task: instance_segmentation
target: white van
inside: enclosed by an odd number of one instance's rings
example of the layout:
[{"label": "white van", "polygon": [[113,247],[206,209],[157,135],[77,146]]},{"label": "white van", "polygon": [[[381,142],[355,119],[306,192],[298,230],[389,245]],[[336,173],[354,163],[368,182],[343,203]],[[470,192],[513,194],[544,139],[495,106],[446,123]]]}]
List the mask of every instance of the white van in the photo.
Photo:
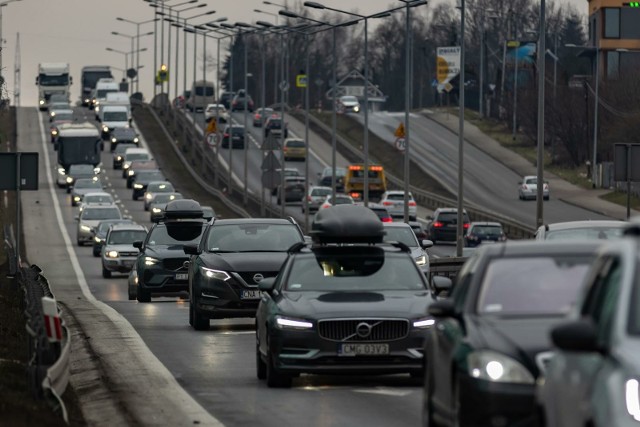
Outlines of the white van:
[{"label": "white van", "polygon": [[110,105],[103,106],[101,111],[102,121],[102,125],[101,127],[103,140],[109,140],[112,129],[123,127],[129,127],[130,124],[129,111],[126,106]]},{"label": "white van", "polygon": [[127,107],[129,119],[131,119],[131,107],[129,95],[125,92],[111,92],[107,93],[105,101],[101,103],[101,107],[98,114],[98,121],[102,121],[103,111],[103,107],[108,106],[123,106]]},{"label": "white van", "polygon": [[201,80],[193,82],[189,97],[186,102],[186,108],[191,111],[203,111],[207,105],[215,103],[215,87],[213,82]]},{"label": "white van", "polygon": [[98,119],[99,110],[102,103],[106,101],[106,94],[113,92],[119,92],[120,88],[119,84],[113,79],[105,78],[101,78],[96,84],[95,93],[95,97],[92,101],[92,105],[94,109],[96,115],[96,119]]}]

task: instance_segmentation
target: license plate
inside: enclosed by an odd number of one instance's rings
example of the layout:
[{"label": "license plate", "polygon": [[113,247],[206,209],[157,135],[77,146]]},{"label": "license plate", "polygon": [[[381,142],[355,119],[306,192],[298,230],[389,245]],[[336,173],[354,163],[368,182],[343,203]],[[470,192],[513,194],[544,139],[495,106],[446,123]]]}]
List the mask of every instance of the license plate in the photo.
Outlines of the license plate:
[{"label": "license plate", "polygon": [[366,344],[362,343],[354,344],[348,343],[344,343],[339,346],[338,351],[338,356],[365,356],[372,355],[370,356],[381,355],[389,355],[389,345],[380,343],[372,344],[374,343]]},{"label": "license plate", "polygon": [[261,291],[257,290],[243,290],[241,294],[241,299],[260,299],[261,297]]},{"label": "license plate", "polygon": [[188,280],[188,273],[177,273],[175,276],[175,280]]}]

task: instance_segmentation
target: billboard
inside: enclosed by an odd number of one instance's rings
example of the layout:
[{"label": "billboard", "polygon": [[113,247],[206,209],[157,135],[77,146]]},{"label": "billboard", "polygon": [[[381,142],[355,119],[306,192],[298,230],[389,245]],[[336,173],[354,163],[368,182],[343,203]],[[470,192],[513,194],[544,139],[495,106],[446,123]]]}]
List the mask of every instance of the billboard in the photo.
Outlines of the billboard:
[{"label": "billboard", "polygon": [[454,46],[450,47],[437,47],[437,86],[440,93],[448,85],[450,81],[460,74],[460,64],[461,50],[460,46]]}]

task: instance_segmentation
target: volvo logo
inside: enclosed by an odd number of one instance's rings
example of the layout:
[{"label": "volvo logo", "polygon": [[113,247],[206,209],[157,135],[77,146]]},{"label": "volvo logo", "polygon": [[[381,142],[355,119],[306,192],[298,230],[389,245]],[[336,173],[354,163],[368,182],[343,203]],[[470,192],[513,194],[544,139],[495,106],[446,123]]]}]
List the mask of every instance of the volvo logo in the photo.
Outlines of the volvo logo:
[{"label": "volvo logo", "polygon": [[363,322],[359,323],[356,327],[356,334],[361,338],[367,338],[371,335],[372,327],[372,326],[367,323]]},{"label": "volvo logo", "polygon": [[257,273],[253,276],[253,279],[255,283],[260,283],[264,278],[263,274]]}]

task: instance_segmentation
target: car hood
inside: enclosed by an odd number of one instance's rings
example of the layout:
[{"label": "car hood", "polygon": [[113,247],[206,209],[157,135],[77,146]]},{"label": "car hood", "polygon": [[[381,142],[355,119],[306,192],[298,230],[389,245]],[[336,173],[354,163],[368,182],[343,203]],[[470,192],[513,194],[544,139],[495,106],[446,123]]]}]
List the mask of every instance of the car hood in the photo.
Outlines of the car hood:
[{"label": "car hood", "polygon": [[79,188],[81,189],[74,188],[72,192],[73,195],[84,195],[88,193],[95,192],[99,189],[93,188]]},{"label": "car hood", "polygon": [[241,253],[204,253],[200,255],[201,259],[206,267],[214,268],[232,272],[279,272],[283,264],[287,257],[287,252],[243,252]]},{"label": "car hood", "polygon": [[279,305],[282,313],[290,316],[312,319],[373,317],[418,318],[426,316],[428,306],[434,301],[429,293],[425,291],[392,291],[362,292],[295,292],[285,291]]},{"label": "car hood", "polygon": [[155,245],[151,247],[147,246],[144,251],[146,256],[156,257],[160,259],[169,258],[183,258],[187,261],[188,257],[184,252],[183,245],[190,242],[185,242],[180,244],[170,245]]},{"label": "car hood", "polygon": [[82,220],[80,221],[80,225],[83,225],[91,227],[91,228],[95,228],[100,222],[104,220],[105,219],[96,219],[94,220]]},{"label": "car hood", "polygon": [[533,372],[538,374],[539,368],[536,362],[536,356],[541,353],[550,351],[552,347],[550,339],[550,331],[554,326],[563,321],[564,317],[515,318],[472,315],[466,317],[467,334],[474,349],[489,349],[515,358],[523,363]]},{"label": "car hood", "polygon": [[114,250],[120,252],[138,252],[138,249],[133,246],[133,244],[110,244],[105,247],[105,251],[109,251]]},{"label": "car hood", "polygon": [[359,105],[359,102],[357,101],[341,101],[342,104],[346,106],[355,106]]}]

